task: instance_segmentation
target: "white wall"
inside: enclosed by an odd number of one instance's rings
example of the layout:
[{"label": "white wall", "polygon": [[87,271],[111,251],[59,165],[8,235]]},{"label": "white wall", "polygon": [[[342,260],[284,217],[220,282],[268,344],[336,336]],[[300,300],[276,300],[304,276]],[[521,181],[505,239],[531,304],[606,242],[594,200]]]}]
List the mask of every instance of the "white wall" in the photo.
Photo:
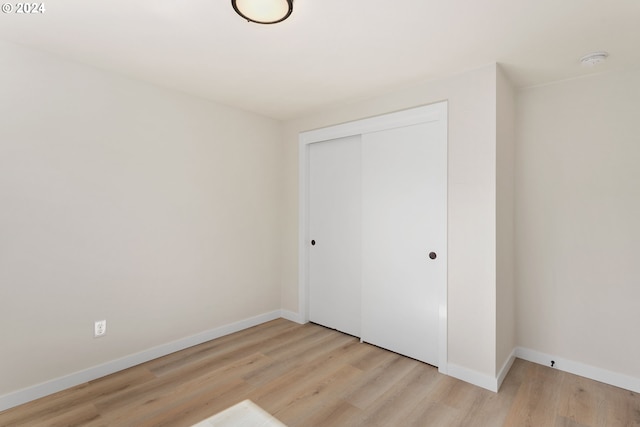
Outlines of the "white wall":
[{"label": "white wall", "polygon": [[284,181],[285,185],[283,220],[284,227],[283,256],[283,308],[298,312],[297,242],[298,238],[298,136],[300,132],[444,100],[449,100],[448,199],[448,259],[448,308],[448,354],[450,363],[483,378],[493,378],[495,374],[496,332],[496,195],[496,66],[492,65],[441,80],[431,81],[384,96],[347,105],[342,105],[285,123]]},{"label": "white wall", "polygon": [[[0,368],[0,395],[272,310],[298,311],[297,281],[298,132],[448,99],[449,103],[449,362],[463,370],[493,379],[516,343],[521,347],[640,378],[640,343],[635,339],[640,321],[640,263],[636,261],[640,239],[640,122],[637,118],[640,84],[639,70],[620,71],[520,91],[517,96],[516,163],[513,169],[513,93],[497,66],[490,66],[347,105],[342,105],[285,123],[284,143],[278,122],[7,44],[0,43],[0,80],[0,325],[3,347]],[[104,318],[108,320],[108,335],[100,340],[92,338],[92,322]],[[515,290],[513,281],[514,229],[510,219],[515,176]]]},{"label": "white wall", "polygon": [[497,333],[496,346],[496,370],[497,374],[509,362],[516,345],[515,280],[515,142],[515,92],[502,70],[498,66],[497,81],[497,103],[496,178],[496,252],[496,329]]},{"label": "white wall", "polygon": [[640,317],[640,69],[607,73],[520,91],[517,102],[517,152],[516,156],[517,190],[516,202],[517,268],[517,330],[519,346],[536,351],[636,378],[636,384],[640,385],[640,342],[638,330]]},{"label": "white wall", "polygon": [[[223,325],[280,308],[280,277],[281,125],[276,121],[120,77],[8,44],[0,44],[0,213],[0,395]],[[94,320],[108,319],[107,337],[94,339],[92,333]]]}]

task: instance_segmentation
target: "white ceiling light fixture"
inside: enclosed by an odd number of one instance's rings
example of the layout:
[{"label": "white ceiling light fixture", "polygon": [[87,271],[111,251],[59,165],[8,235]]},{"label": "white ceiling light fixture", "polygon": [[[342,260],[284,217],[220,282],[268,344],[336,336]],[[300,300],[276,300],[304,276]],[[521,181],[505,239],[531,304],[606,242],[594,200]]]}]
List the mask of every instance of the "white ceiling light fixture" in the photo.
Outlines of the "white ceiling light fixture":
[{"label": "white ceiling light fixture", "polygon": [[293,0],[232,0],[231,2],[234,9],[240,16],[250,22],[265,24],[274,24],[283,21],[289,17],[293,10]]},{"label": "white ceiling light fixture", "polygon": [[588,54],[584,56],[580,59],[581,64],[585,66],[592,67],[597,65],[605,61],[609,55],[607,52],[602,51],[598,52],[593,52]]}]

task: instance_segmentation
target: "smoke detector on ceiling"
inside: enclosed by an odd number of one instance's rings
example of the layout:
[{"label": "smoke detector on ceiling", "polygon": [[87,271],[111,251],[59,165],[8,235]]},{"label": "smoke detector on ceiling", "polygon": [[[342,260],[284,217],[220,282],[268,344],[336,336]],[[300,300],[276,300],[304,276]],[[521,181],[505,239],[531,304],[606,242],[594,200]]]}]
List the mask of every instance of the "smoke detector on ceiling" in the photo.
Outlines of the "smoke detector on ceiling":
[{"label": "smoke detector on ceiling", "polygon": [[605,61],[609,55],[607,52],[602,51],[598,52],[593,52],[586,55],[581,58],[580,61],[583,66],[593,67]]}]

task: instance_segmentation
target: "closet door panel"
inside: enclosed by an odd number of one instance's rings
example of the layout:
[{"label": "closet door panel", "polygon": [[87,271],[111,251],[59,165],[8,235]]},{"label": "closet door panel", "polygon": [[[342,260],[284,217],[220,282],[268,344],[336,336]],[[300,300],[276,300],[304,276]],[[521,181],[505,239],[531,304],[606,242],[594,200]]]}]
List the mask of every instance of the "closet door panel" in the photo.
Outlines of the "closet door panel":
[{"label": "closet door panel", "polygon": [[309,151],[309,291],[309,319],[313,322],[360,337],[361,310],[361,210],[361,136],[354,136],[310,144]]},{"label": "closet door panel", "polygon": [[[442,122],[431,122],[362,135],[362,281],[362,340],[437,366],[438,362],[439,314],[439,291],[446,278],[446,141]],[[436,260],[429,257],[431,252],[436,253]]]}]

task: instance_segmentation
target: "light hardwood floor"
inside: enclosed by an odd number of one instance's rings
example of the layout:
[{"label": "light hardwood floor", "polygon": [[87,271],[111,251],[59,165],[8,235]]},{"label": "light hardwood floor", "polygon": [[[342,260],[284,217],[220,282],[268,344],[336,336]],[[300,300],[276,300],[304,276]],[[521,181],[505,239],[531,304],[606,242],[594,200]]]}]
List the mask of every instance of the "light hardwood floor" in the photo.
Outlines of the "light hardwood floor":
[{"label": "light hardwood floor", "polygon": [[381,427],[438,426],[532,426],[537,427],[640,426],[640,395],[628,391],[520,360],[516,360],[499,393],[493,393],[438,373],[436,368],[376,347],[360,343],[358,339],[314,324],[300,325],[281,319],[208,342],[0,413],[0,426],[189,426],[245,399],[250,399],[290,427],[353,426]]}]

